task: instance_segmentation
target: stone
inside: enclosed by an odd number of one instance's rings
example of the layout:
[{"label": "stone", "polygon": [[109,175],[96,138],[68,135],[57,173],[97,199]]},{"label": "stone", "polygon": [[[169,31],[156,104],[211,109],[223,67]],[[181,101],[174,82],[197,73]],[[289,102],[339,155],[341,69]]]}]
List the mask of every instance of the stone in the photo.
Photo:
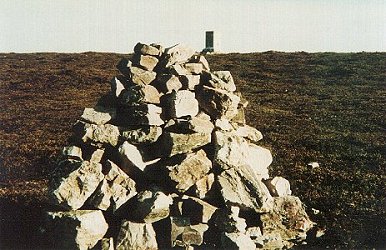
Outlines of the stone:
[{"label": "stone", "polygon": [[76,135],[80,137],[83,142],[89,142],[93,145],[99,146],[104,144],[108,144],[115,147],[118,143],[119,135],[119,131],[118,127],[111,124],[107,124],[101,125],[92,124],[80,121],[78,121],[74,124],[73,129]]},{"label": "stone", "polygon": [[192,63],[184,63],[183,66],[187,72],[188,74],[197,75],[201,74],[203,70],[203,65],[200,63],[194,63],[190,62]]},{"label": "stone", "polygon": [[117,250],[135,249],[142,250],[153,250],[158,249],[158,245],[156,239],[156,234],[151,224],[139,223],[132,222],[130,221],[124,220],[121,225],[121,227],[117,238],[116,245]]},{"label": "stone", "polygon": [[103,250],[112,250],[116,249],[114,247],[114,240],[111,236],[110,238],[104,238],[100,240],[100,249]]},{"label": "stone", "polygon": [[213,132],[214,126],[210,121],[210,117],[203,113],[200,113],[200,114],[194,117],[180,118],[181,119],[169,120],[169,121],[165,126],[165,130],[168,131],[178,133],[207,133],[209,134]]},{"label": "stone", "polygon": [[146,85],[151,83],[152,82],[156,79],[156,72],[151,71],[143,69],[138,67],[132,66],[130,66],[129,69],[129,76],[133,84],[142,84]]},{"label": "stone", "polygon": [[200,107],[214,119],[225,118],[229,120],[233,118],[237,114],[238,110],[238,105],[241,99],[236,95],[224,90],[212,88],[207,86],[203,86],[196,91],[196,98],[198,99]]},{"label": "stone", "polygon": [[256,129],[252,127],[247,125],[242,125],[244,126],[237,126],[235,129],[235,133],[236,135],[247,139],[250,141],[255,143],[263,139],[263,136],[261,132]]},{"label": "stone", "polygon": [[134,48],[134,52],[137,54],[148,55],[159,57],[162,53],[162,49],[156,45],[154,44],[149,45],[140,43],[137,43]]},{"label": "stone", "polygon": [[289,196],[292,192],[291,193],[290,185],[289,181],[282,177],[280,177],[276,176],[275,178],[269,179],[265,181],[264,182],[270,192],[272,196],[277,197]]},{"label": "stone", "polygon": [[182,85],[182,89],[185,89],[194,90],[196,86],[198,86],[200,83],[200,75],[181,75],[180,74],[179,79]]},{"label": "stone", "polygon": [[164,66],[167,67],[174,64],[181,63],[188,61],[188,59],[192,57],[195,52],[194,50],[186,46],[181,44],[178,44],[166,49],[164,54],[163,63]]},{"label": "stone", "polygon": [[189,217],[170,217],[171,227],[171,247],[183,247],[187,248],[191,245],[196,245],[198,246],[202,244],[204,240],[204,233],[209,229],[208,225],[200,223],[201,224],[191,225]]},{"label": "stone", "polygon": [[94,207],[102,210],[106,210],[112,207],[113,212],[120,208],[126,202],[137,194],[136,189],[136,183],[114,163],[108,159],[104,165],[107,172],[105,175],[103,180],[91,198],[92,202],[91,202]]},{"label": "stone", "polygon": [[146,190],[138,193],[138,194],[134,199],[132,206],[129,207],[129,215],[132,220],[140,222],[149,223],[153,223],[163,219],[169,216],[170,210],[170,206],[173,202],[172,196],[167,195],[160,191],[156,189]]},{"label": "stone", "polygon": [[189,61],[190,62],[197,63],[201,63],[203,66],[203,70],[208,71],[210,71],[209,63],[208,62],[204,56],[200,55],[194,55],[194,57],[193,55]]},{"label": "stone", "polygon": [[307,164],[307,168],[308,167],[311,169],[315,169],[320,167],[319,163],[317,162],[311,162]]},{"label": "stone", "polygon": [[122,167],[125,169],[129,169],[133,166],[141,170],[142,171],[146,168],[146,164],[143,160],[141,153],[136,146],[129,143],[129,142],[125,141],[118,149],[119,154],[121,158],[122,163]]},{"label": "stone", "polygon": [[96,125],[101,125],[105,124],[116,117],[116,110],[111,108],[107,108],[100,106],[98,106],[94,108],[85,108],[81,117],[81,119],[89,123],[98,124]]},{"label": "stone", "polygon": [[124,83],[123,85],[122,77],[114,77],[111,81],[111,90],[115,97],[118,97],[125,88]]},{"label": "stone", "polygon": [[193,187],[193,191],[196,197],[203,199],[207,197],[208,191],[209,193],[212,189],[213,185],[215,181],[215,177],[213,173],[211,173],[201,178],[203,179],[198,180]]},{"label": "stone", "polygon": [[157,82],[154,84],[157,89],[161,92],[167,94],[165,93],[170,93],[174,90],[175,91],[177,91],[182,88],[182,84],[177,76],[173,75],[164,74],[157,77]]},{"label": "stone", "polygon": [[275,239],[272,236],[279,235],[282,240],[283,244],[291,247],[293,244],[293,242],[305,240],[307,236],[307,232],[315,225],[309,218],[304,208],[302,203],[298,197],[292,196],[285,196],[283,197],[274,197],[273,208],[269,213],[265,213],[260,215],[260,219],[262,223],[261,226],[263,232],[263,236],[267,238],[271,236],[272,239]]},{"label": "stone", "polygon": [[179,192],[183,193],[186,191],[209,172],[212,167],[211,161],[207,158],[206,153],[202,150],[196,151],[198,152],[182,155],[180,160],[176,163],[174,163],[174,159],[170,159],[170,163],[166,162],[165,170],[167,171],[167,175],[171,182],[175,184],[175,189]]},{"label": "stone", "polygon": [[253,211],[257,213],[262,213],[270,211],[272,204],[272,198],[267,188],[257,176],[250,167],[244,166],[239,166],[236,168],[231,168],[222,172],[217,179],[221,195],[223,199],[226,204],[237,205],[242,209],[246,211]]},{"label": "stone", "polygon": [[140,104],[142,105],[127,107],[121,107],[117,110],[118,112],[117,118],[119,121],[121,126],[134,126],[138,125],[153,126],[159,126],[165,123],[164,122],[161,117],[162,112],[162,108],[153,104]]},{"label": "stone", "polygon": [[160,96],[161,96],[157,89],[153,86],[151,85],[147,85],[137,84],[139,85],[134,85],[122,91],[122,92],[118,98],[119,104],[125,106],[135,106],[140,104],[144,104],[148,103],[153,104],[160,104]]},{"label": "stone", "polygon": [[184,64],[175,64],[170,66],[167,68],[167,72],[168,71],[172,74],[178,76],[182,76],[189,75],[189,73],[183,65]]},{"label": "stone", "polygon": [[207,223],[208,223],[218,208],[208,203],[197,198],[184,195],[182,198],[182,216],[189,217],[192,224]]},{"label": "stone", "polygon": [[103,180],[102,165],[99,163],[85,161],[81,162],[69,163],[65,165],[61,165],[56,171],[55,175],[50,184],[50,194],[52,203],[68,209],[73,209],[73,210],[81,208],[88,198],[92,195],[99,185],[99,183]]},{"label": "stone", "polygon": [[271,163],[272,163],[273,159],[271,152],[267,149],[257,145],[250,143],[248,143],[247,152],[247,158],[245,158],[245,163],[252,168],[254,172],[258,175],[260,179],[268,179],[269,177],[269,173],[268,168]]},{"label": "stone", "polygon": [[236,91],[236,86],[234,82],[233,78],[230,72],[228,71],[213,71],[212,73],[210,72],[205,72],[202,77],[202,82],[203,84],[211,87],[217,89],[225,90],[229,92],[233,92]]},{"label": "stone", "polygon": [[81,148],[80,148],[76,146],[66,146],[68,147],[64,147],[62,151],[62,154],[65,158],[70,159],[81,161],[83,160],[82,156],[82,152]]},{"label": "stone", "polygon": [[47,212],[47,232],[52,236],[50,237],[53,241],[53,247],[56,249],[78,249],[85,250],[90,249],[93,247],[103,238],[107,231],[108,225],[101,211],[95,210],[72,210],[74,211],[58,212]]},{"label": "stone", "polygon": [[231,121],[234,123],[241,124],[245,125],[246,124],[245,109],[246,108],[240,107],[240,104],[239,107],[238,107],[236,115],[232,117]]},{"label": "stone", "polygon": [[231,206],[224,209],[219,210],[215,218],[215,224],[220,231],[222,232],[235,233],[235,232],[240,233],[245,233],[246,231],[247,224],[245,219],[239,217],[239,213],[240,211],[239,207],[235,206]]},{"label": "stone", "polygon": [[256,246],[252,239],[246,235],[241,233],[228,233],[226,232],[221,235],[221,238],[222,248],[227,249],[236,249],[245,250],[256,249]]},{"label": "stone", "polygon": [[162,144],[163,154],[165,156],[170,156],[192,152],[195,149],[201,147],[210,143],[211,141],[211,134],[205,133],[201,133],[183,134],[168,132],[164,132],[160,139]]},{"label": "stone", "polygon": [[155,143],[161,135],[162,133],[162,128],[158,126],[143,126],[139,128],[124,127],[120,127],[121,135],[122,138],[132,144],[148,144]]},{"label": "stone", "polygon": [[90,159],[89,161],[91,162],[100,163],[102,159],[105,152],[105,149],[97,149],[91,154]]},{"label": "stone", "polygon": [[155,68],[158,63],[159,60],[155,57],[150,55],[140,55],[138,54],[133,57],[133,65],[140,67],[146,70],[151,71]]},{"label": "stone", "polygon": [[177,118],[186,116],[190,116],[193,117],[197,115],[199,111],[199,105],[194,93],[188,90],[180,90],[176,92],[174,90],[173,92],[167,95],[165,95],[165,102],[166,114],[167,114],[169,118]]}]

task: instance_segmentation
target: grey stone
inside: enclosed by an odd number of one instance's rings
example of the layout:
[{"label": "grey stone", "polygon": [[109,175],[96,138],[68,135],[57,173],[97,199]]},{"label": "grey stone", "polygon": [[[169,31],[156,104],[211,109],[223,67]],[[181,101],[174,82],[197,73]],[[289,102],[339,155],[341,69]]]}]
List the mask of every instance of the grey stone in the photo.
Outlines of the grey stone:
[{"label": "grey stone", "polygon": [[221,238],[222,248],[227,249],[236,249],[245,250],[256,249],[256,246],[252,239],[246,235],[241,233],[226,233],[226,232],[221,235]]},{"label": "grey stone", "polygon": [[152,85],[148,85],[138,84],[139,85],[134,85],[124,90],[123,90],[118,99],[120,104],[126,106],[134,106],[136,105],[148,103],[153,104],[159,104],[160,102],[160,96],[161,96],[157,89],[153,86]]},{"label": "grey stone", "polygon": [[160,92],[165,93],[170,93],[174,90],[175,91],[177,91],[182,88],[182,84],[177,76],[173,75],[163,74],[164,75],[159,75],[155,84],[154,83],[155,86]]},{"label": "grey stone", "polygon": [[116,249],[119,250],[133,249],[144,250],[153,250],[158,249],[158,245],[156,239],[156,234],[151,224],[139,223],[128,221],[123,220],[119,234],[117,238]]},{"label": "grey stone", "polygon": [[155,68],[158,63],[159,60],[155,57],[150,55],[138,55],[138,54],[133,57],[133,65],[140,67],[146,70],[151,71]]},{"label": "grey stone", "polygon": [[199,111],[198,101],[196,100],[194,92],[187,90],[180,90],[176,92],[174,90],[173,92],[167,95],[165,95],[165,105],[164,105],[167,110],[166,113],[170,118],[177,118],[185,116],[189,116],[193,117],[197,115]]},{"label": "grey stone", "polygon": [[238,105],[241,99],[236,95],[224,90],[219,89],[215,89],[207,86],[202,86],[202,89],[197,89],[196,94],[196,98],[198,99],[200,107],[210,115],[213,119],[224,118],[231,119],[237,114],[238,110]]},{"label": "grey stone", "polygon": [[132,144],[148,144],[156,142],[161,135],[162,133],[162,128],[158,126],[143,126],[139,128],[124,127],[120,127],[121,135],[122,138]]},{"label": "grey stone", "polygon": [[146,85],[151,83],[152,82],[156,79],[156,72],[145,70],[141,68],[133,66],[130,66],[129,69],[129,76],[133,84],[142,84]]},{"label": "grey stone", "polygon": [[236,90],[236,86],[234,82],[233,78],[230,72],[228,71],[213,71],[212,73],[209,72],[205,72],[202,77],[203,83],[203,84],[211,87],[217,89],[225,90],[231,92],[237,91]]},{"label": "grey stone", "polygon": [[94,108],[85,108],[81,117],[83,120],[89,123],[98,124],[96,125],[101,125],[105,124],[116,117],[116,110],[113,108],[107,108],[100,106],[98,106]]},{"label": "grey stone", "polygon": [[97,208],[102,210],[106,210],[112,206],[114,212],[130,199],[137,194],[136,189],[136,183],[125,173],[115,164],[109,160],[106,161],[105,166],[107,172],[101,184],[91,198],[93,206]]},{"label": "grey stone", "polygon": [[68,209],[80,209],[86,201],[98,187],[100,182],[103,180],[102,165],[94,162],[83,161],[83,162],[68,163],[68,164],[59,166],[50,185],[50,194],[51,200],[55,205],[59,205]]},{"label": "grey stone", "polygon": [[287,196],[291,195],[292,191],[291,193],[290,185],[289,181],[286,179],[285,178],[276,176],[275,178],[269,179],[265,181],[264,182],[270,192],[272,196],[278,197]]},{"label": "grey stone", "polygon": [[181,63],[188,61],[188,59],[192,57],[195,52],[194,50],[186,46],[181,44],[176,45],[166,49],[164,54],[163,63],[164,66],[167,67],[174,64]]},{"label": "grey stone", "polygon": [[61,212],[47,212],[47,230],[49,233],[53,242],[55,249],[78,249],[85,250],[90,249],[96,245],[103,237],[107,233],[108,226],[101,211],[95,210],[73,210],[75,211]]},{"label": "grey stone", "polygon": [[140,104],[142,105],[127,107],[119,107],[117,117],[122,126],[132,126],[141,125],[150,126],[148,125],[158,126],[162,125],[164,122],[161,117],[162,112],[162,108],[153,104]]},{"label": "grey stone", "polygon": [[129,142],[125,141],[118,149],[118,151],[120,155],[122,163],[122,168],[126,169],[130,169],[130,167],[134,166],[142,171],[145,169],[146,165],[141,154],[141,153],[136,146],[129,143]]},{"label": "grey stone", "polygon": [[154,44],[146,45],[148,44],[137,43],[134,48],[134,52],[137,54],[147,55],[156,56],[158,56],[157,57],[161,55],[163,50],[162,48]]},{"label": "grey stone", "polygon": [[169,132],[164,132],[160,139],[162,139],[162,147],[164,156],[171,156],[179,154],[188,153],[197,148],[201,147],[210,143],[211,141],[211,134],[204,133],[181,134]]},{"label": "grey stone", "polygon": [[91,124],[81,121],[77,121],[73,127],[75,134],[80,137],[83,142],[91,142],[92,145],[98,146],[102,144],[109,144],[115,147],[118,143],[119,135],[119,128],[111,124],[107,124],[101,125]]},{"label": "grey stone", "polygon": [[181,75],[180,74],[179,79],[182,84],[182,88],[185,89],[194,90],[196,86],[198,86],[200,83],[200,75]]}]

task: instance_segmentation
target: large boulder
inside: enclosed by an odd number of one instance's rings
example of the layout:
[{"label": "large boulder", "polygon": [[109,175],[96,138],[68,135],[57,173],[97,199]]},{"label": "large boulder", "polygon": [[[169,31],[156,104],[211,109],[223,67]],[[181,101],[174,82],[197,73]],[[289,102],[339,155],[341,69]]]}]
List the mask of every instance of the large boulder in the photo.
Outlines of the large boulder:
[{"label": "large boulder", "polygon": [[153,228],[152,224],[141,223],[137,223],[125,220],[121,223],[121,226],[118,237],[117,236],[116,249],[119,250],[133,249],[144,250],[154,250],[158,249],[158,245],[156,239],[156,234]]},{"label": "large boulder", "polygon": [[104,236],[108,229],[108,225],[101,211],[95,210],[72,210],[74,211],[62,212],[47,212],[47,231],[50,236],[54,249],[78,249],[85,250],[93,248]]}]

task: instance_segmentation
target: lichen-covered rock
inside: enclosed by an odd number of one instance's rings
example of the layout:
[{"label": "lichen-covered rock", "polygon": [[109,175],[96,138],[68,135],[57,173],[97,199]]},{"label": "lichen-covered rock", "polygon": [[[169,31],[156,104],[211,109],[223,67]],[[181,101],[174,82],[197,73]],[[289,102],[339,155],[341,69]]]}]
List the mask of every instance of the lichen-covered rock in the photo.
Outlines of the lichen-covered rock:
[{"label": "lichen-covered rock", "polygon": [[216,89],[220,89],[232,92],[236,91],[236,86],[234,82],[233,78],[230,72],[228,71],[214,71],[212,72],[205,72],[202,77],[202,80],[203,84],[211,87]]},{"label": "lichen-covered rock", "polygon": [[119,234],[117,238],[116,247],[117,250],[137,249],[138,250],[154,250],[158,249],[158,245],[156,239],[156,234],[153,228],[152,224],[141,223],[137,223],[129,221],[124,220],[122,223]]},{"label": "lichen-covered rock", "polygon": [[96,245],[99,240],[101,240],[106,233],[108,228],[108,225],[101,211],[95,210],[73,210],[75,211],[57,212],[47,212],[47,231],[49,234],[55,249],[78,249],[85,250],[90,249]]},{"label": "lichen-covered rock", "polygon": [[210,143],[211,141],[211,134],[205,133],[180,134],[179,133],[166,132],[161,136],[163,151],[163,155],[167,156],[171,156],[179,154],[187,153],[191,152],[195,149],[201,147]]},{"label": "lichen-covered rock", "polygon": [[81,208],[86,201],[95,191],[103,179],[102,166],[100,163],[84,161],[82,162],[68,162],[67,164],[63,164],[58,167],[50,186],[50,193],[52,204],[59,205],[67,209],[71,209],[73,210]]},{"label": "lichen-covered rock", "polygon": [[84,121],[95,124],[100,125],[102,125],[108,122],[116,117],[116,110],[113,108],[108,108],[100,106],[96,106],[95,108],[85,108],[81,117]]},{"label": "lichen-covered rock", "polygon": [[132,144],[148,144],[156,142],[161,135],[162,133],[162,128],[158,126],[143,126],[139,128],[125,127],[121,127],[120,129],[122,138]]},{"label": "lichen-covered rock", "polygon": [[78,122],[74,124],[73,129],[76,135],[81,138],[82,142],[89,142],[93,145],[99,146],[101,145],[108,144],[115,147],[118,143],[119,135],[119,131],[118,127],[111,124],[107,124],[101,125],[92,124],[80,121],[76,121]]},{"label": "lichen-covered rock", "polygon": [[157,106],[153,104],[140,104],[142,105],[127,107],[119,107],[117,110],[117,118],[122,126],[148,125],[161,126],[164,122],[161,117],[162,112],[162,108]]},{"label": "lichen-covered rock", "polygon": [[137,85],[133,85],[122,91],[118,98],[119,104],[123,106],[136,106],[140,104],[160,104],[160,94],[156,88],[151,85],[145,85],[139,84]]}]

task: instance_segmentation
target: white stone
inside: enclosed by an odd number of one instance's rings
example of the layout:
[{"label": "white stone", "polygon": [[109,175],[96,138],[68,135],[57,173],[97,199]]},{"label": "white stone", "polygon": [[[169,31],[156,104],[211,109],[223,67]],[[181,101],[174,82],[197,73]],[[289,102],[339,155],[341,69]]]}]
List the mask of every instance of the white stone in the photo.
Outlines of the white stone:
[{"label": "white stone", "polygon": [[82,156],[82,152],[81,148],[80,148],[76,146],[66,146],[68,147],[64,147],[62,151],[62,155],[66,157],[66,158],[78,160],[83,160]]},{"label": "white stone", "polygon": [[109,144],[115,147],[118,143],[119,135],[119,128],[111,124],[107,124],[101,125],[91,124],[80,121],[78,121],[74,126],[75,133],[79,134],[79,135],[83,141],[84,142],[90,142],[93,144]]},{"label": "white stone", "polygon": [[81,117],[84,121],[95,124],[100,125],[102,125],[108,122],[116,117],[116,111],[114,108],[110,108],[98,107],[98,106],[94,108],[85,108]]},{"label": "white stone", "polygon": [[113,93],[116,96],[114,97],[118,97],[122,91],[122,90],[126,89],[125,88],[123,84],[120,80],[119,78],[115,77],[114,77],[111,82],[111,89]]},{"label": "white stone", "polygon": [[242,233],[223,233],[221,236],[222,247],[225,249],[232,249],[247,250],[256,249],[256,245],[255,244],[250,237]]},{"label": "white stone", "polygon": [[290,184],[288,180],[282,177],[279,177],[277,176],[272,179],[269,179],[265,181],[265,183],[269,190],[272,196],[280,197],[292,195],[292,192],[290,188]]},{"label": "white stone", "polygon": [[153,250],[158,249],[158,245],[156,239],[156,234],[151,224],[139,223],[128,221],[123,221],[121,227],[119,234],[117,238],[116,249],[119,250],[135,249],[136,250]]},{"label": "white stone", "polygon": [[186,46],[181,44],[176,45],[166,49],[164,55],[165,55],[164,62],[165,67],[178,63],[182,63],[187,61],[188,59],[192,57],[195,52],[194,50]]},{"label": "white stone", "polygon": [[123,168],[130,168],[130,166],[134,166],[143,171],[146,166],[145,162],[144,162],[141,154],[137,147],[125,141],[118,149],[120,155],[123,162]]},{"label": "white stone", "polygon": [[262,133],[256,129],[252,127],[247,125],[242,125],[244,126],[237,126],[237,128],[235,128],[235,134],[242,137],[247,139],[251,141],[252,142],[257,142],[264,138],[263,137]]},{"label": "white stone", "polygon": [[197,115],[199,111],[199,105],[194,93],[188,90],[179,90],[179,91],[171,93],[170,96],[169,105],[169,112],[168,112],[171,118],[177,118],[185,116],[189,116],[193,117]]},{"label": "white stone", "polygon": [[132,66],[130,66],[129,69],[130,73],[129,74],[131,81],[135,84],[144,84],[146,85],[151,83],[156,77],[156,72],[145,70],[138,67]]}]

